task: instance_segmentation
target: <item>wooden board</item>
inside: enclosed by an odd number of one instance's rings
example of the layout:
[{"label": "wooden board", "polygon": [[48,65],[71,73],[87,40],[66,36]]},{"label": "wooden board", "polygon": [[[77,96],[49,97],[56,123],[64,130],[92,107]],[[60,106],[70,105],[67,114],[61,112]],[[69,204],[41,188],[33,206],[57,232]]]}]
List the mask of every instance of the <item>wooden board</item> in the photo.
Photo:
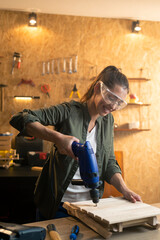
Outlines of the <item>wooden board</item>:
[{"label": "wooden board", "polygon": [[0,141],[11,141],[12,137],[13,136],[4,136],[6,135],[2,136],[2,134],[0,137]]},{"label": "wooden board", "polygon": [[0,145],[0,151],[3,150],[8,151],[6,150],[11,150],[11,145]]},{"label": "wooden board", "polygon": [[10,150],[11,148],[11,136],[0,136],[0,150]]},{"label": "wooden board", "polygon": [[[87,201],[72,203],[64,203],[64,209],[65,207],[70,214],[77,217],[86,224],[94,230],[104,237],[106,237],[109,232],[113,230],[121,232],[123,228],[131,226],[140,225],[146,223],[156,228],[158,226],[157,219],[157,215],[160,215],[160,209],[144,203],[139,202],[133,203],[128,201],[123,198],[119,197],[119,198],[106,198],[101,199],[97,206],[91,201]],[[103,227],[103,232],[98,230],[98,225],[102,227]],[[86,219],[93,219],[91,224],[89,220],[87,224]],[[95,230],[95,224],[97,225]],[[105,231],[106,228],[106,233]]]}]

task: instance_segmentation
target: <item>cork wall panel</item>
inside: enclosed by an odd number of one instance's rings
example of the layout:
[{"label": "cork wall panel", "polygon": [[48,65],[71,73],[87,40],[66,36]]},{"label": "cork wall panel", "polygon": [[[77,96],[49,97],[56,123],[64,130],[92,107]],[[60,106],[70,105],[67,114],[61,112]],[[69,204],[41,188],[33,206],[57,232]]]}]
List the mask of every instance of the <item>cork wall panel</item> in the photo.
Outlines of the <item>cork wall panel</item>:
[{"label": "cork wall panel", "polygon": [[[160,59],[160,22],[141,21],[142,32],[138,34],[131,33],[132,20],[81,17],[60,15],[44,14],[38,14],[38,27],[34,28],[28,27],[28,13],[22,12],[0,11],[0,43],[1,47],[0,52],[0,84],[6,84],[7,86],[4,90],[4,111],[0,113],[0,132],[11,131],[15,136],[18,132],[9,125],[9,119],[15,113],[25,108],[29,108],[34,109],[48,106],[69,100],[69,96],[75,83],[81,95],[84,94],[91,81],[102,69],[108,65],[114,65],[120,68],[129,78],[138,77],[143,77],[151,79],[150,83],[143,83],[140,94],[136,84],[131,83],[131,91],[139,95],[140,100],[151,104],[149,111],[142,106],[141,113],[139,107],[130,106],[125,109],[114,114],[116,124],[122,124],[128,122],[139,121],[140,114],[145,128],[150,127],[151,131],[137,132],[115,132],[115,150],[119,151],[123,151],[124,161],[124,173],[125,181],[132,190],[140,194],[143,200],[149,203],[160,202],[160,138],[159,134],[160,124]],[[13,75],[11,74],[14,52],[19,52],[22,56],[21,68],[19,69],[15,66]],[[34,99],[30,102],[24,101],[17,101],[12,97],[16,95],[23,95],[40,96],[40,99]],[[78,61],[77,72],[69,73],[70,60],[72,57],[73,69],[74,71],[75,56],[78,56]],[[41,91],[41,86],[48,83],[50,87],[50,99],[46,94]],[[51,63],[54,59],[54,74],[47,73],[47,63]],[[22,79],[33,82],[35,86],[32,84],[24,84],[18,85]],[[46,63],[45,74],[42,75],[43,71],[42,66],[44,61]],[[64,58],[66,61],[66,72],[62,72],[64,65]],[[48,150],[48,143],[45,148]]]}]

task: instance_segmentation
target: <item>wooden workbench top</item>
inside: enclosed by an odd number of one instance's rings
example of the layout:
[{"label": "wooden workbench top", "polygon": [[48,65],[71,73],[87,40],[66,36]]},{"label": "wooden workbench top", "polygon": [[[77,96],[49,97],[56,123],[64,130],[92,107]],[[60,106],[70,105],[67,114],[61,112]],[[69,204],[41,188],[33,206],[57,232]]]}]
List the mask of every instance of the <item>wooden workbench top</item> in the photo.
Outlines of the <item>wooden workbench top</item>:
[{"label": "wooden workbench top", "polygon": [[[70,234],[71,230],[74,225],[78,225],[80,229],[79,234],[77,238],[77,240],[93,240],[105,239],[89,228],[81,222],[78,220],[72,217],[68,217],[66,218],[65,218],[50,220],[39,222],[31,223],[26,225],[35,226],[40,226],[46,228],[47,225],[52,223],[56,226],[57,230],[59,233],[62,240],[66,240],[69,239]],[[142,226],[137,226],[133,227],[124,229],[124,231],[120,233],[113,233],[113,234],[110,239],[113,240],[141,240],[160,240],[160,229],[156,230],[154,230],[150,228]],[[158,204],[152,204],[152,205],[160,208],[160,203],[156,203]],[[48,233],[45,239],[46,240],[50,240]],[[160,216],[158,216],[158,220],[160,223]]]}]

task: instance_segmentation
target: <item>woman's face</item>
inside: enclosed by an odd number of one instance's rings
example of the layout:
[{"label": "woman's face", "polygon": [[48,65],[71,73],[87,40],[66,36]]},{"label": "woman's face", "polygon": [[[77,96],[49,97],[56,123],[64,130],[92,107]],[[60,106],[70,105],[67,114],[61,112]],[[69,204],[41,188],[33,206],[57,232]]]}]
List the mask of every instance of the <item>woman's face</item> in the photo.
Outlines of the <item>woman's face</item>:
[{"label": "woman's face", "polygon": [[102,82],[99,82],[95,88],[94,90],[95,96],[94,98],[95,108],[97,112],[100,116],[104,116],[116,110],[120,109],[126,105],[125,99],[127,95],[127,89],[125,89],[121,86],[119,85],[115,85],[113,89],[111,90],[106,87]]}]

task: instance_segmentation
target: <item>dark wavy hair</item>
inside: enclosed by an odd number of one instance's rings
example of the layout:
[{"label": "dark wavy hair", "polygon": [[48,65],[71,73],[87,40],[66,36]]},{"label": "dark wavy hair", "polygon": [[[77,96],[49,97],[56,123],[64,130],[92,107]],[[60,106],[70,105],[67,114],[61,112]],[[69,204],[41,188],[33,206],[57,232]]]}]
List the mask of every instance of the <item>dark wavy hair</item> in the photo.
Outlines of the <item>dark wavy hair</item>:
[{"label": "dark wavy hair", "polygon": [[81,102],[85,102],[91,98],[94,92],[94,86],[95,86],[97,82],[101,81],[111,90],[113,89],[115,85],[118,85],[122,87],[127,90],[127,94],[129,91],[129,83],[127,78],[119,69],[114,66],[108,66],[101,71],[101,72],[95,79],[92,83],[87,91],[82,97],[80,100]]}]

